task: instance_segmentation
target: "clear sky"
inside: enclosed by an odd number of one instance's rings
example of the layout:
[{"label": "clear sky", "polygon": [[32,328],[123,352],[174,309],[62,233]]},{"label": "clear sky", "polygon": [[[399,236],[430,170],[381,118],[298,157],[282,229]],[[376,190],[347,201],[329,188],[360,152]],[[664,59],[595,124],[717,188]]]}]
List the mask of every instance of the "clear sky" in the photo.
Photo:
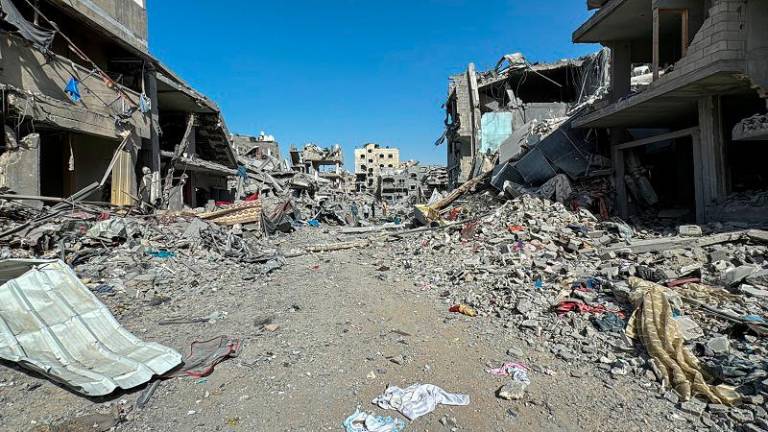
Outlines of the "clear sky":
[{"label": "clear sky", "polygon": [[571,44],[571,34],[589,15],[585,0],[396,0],[384,1],[362,0],[189,0],[185,1],[148,0],[151,51],[194,87],[219,103],[231,132],[256,135],[262,130],[277,137],[283,152],[292,144],[311,142],[324,146],[340,143],[345,150],[345,161],[350,165],[354,148],[368,142],[401,148],[401,159],[417,159],[423,163],[445,164],[445,146],[435,148],[434,141],[442,134],[444,114],[441,107],[447,95],[448,76],[464,71],[469,62],[475,62],[481,70],[491,68],[504,53],[523,52],[530,61],[548,61],[590,53],[599,47]]}]

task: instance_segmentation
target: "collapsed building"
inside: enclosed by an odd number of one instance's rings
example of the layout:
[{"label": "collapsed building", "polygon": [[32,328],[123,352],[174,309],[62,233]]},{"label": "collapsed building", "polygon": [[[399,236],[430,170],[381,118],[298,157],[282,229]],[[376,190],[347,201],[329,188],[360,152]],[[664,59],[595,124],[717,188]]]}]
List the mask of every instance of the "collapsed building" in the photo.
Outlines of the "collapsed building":
[{"label": "collapsed building", "polygon": [[576,199],[579,205],[599,203],[603,215],[667,217],[702,223],[737,220],[750,223],[768,222],[768,178],[762,162],[766,157],[768,53],[768,4],[759,1],[737,0],[714,0],[703,2],[652,0],[588,1],[597,12],[572,35],[575,43],[600,43],[606,48],[590,56],[548,64],[530,64],[521,54],[505,55],[491,71],[480,72],[471,64],[466,72],[451,78],[446,106],[446,134],[449,182],[452,188],[483,175],[489,175],[491,185],[513,195],[528,192],[557,200]]},{"label": "collapsed building", "polygon": [[376,179],[377,190],[377,196],[390,204],[394,204],[402,200],[411,198],[417,202],[427,202],[435,192],[444,193],[447,188],[447,175],[444,167],[432,166],[412,165],[400,169],[382,172]]},{"label": "collapsed building", "polygon": [[343,169],[344,162],[343,153],[341,146],[337,144],[328,148],[324,148],[312,143],[308,143],[300,150],[293,146],[290,149],[291,166],[293,171],[304,174],[310,175],[319,181],[327,183],[340,190],[346,192],[350,192],[354,190],[354,176]]},{"label": "collapsed building", "polygon": [[274,136],[262,133],[256,137],[239,134],[233,134],[233,145],[239,156],[246,156],[258,159],[264,160],[271,157],[279,160],[281,156],[278,142]]},{"label": "collapsed building", "polygon": [[401,161],[399,148],[379,145],[374,143],[368,143],[359,148],[355,149],[355,173],[356,181],[355,190],[360,193],[368,193],[383,201],[393,204],[406,199],[411,199],[417,202],[426,202],[435,190],[443,193],[447,188],[447,176],[444,167],[419,165],[417,161]]},{"label": "collapsed building", "polygon": [[[574,126],[583,129],[603,129],[609,132],[618,214],[627,216],[657,203],[662,208],[673,208],[700,222],[732,220],[764,222],[768,219],[766,194],[768,183],[764,162],[768,153],[765,116],[768,92],[768,2],[752,0],[673,1],[669,0],[612,0],[588,2],[598,11],[573,33],[573,41],[579,43],[599,43],[611,49],[611,85],[609,96],[595,105],[593,110],[574,121]],[[639,177],[648,177],[657,197],[642,192]],[[636,85],[639,78],[644,76],[644,85]]]},{"label": "collapsed building", "polygon": [[601,168],[601,161],[592,160],[591,155],[596,154],[597,137],[584,134],[571,128],[571,119],[589,104],[606,91],[608,84],[606,51],[602,51],[593,55],[549,64],[531,64],[521,54],[505,55],[491,71],[479,72],[472,63],[466,72],[451,78],[446,106],[446,132],[443,139],[447,144],[449,186],[453,188],[496,167],[504,167],[502,178],[529,186],[539,186],[556,175],[559,170],[575,177],[583,175],[596,165]]},{"label": "collapsed building", "polygon": [[214,103],[193,89],[148,52],[147,12],[142,1],[46,1],[1,0],[0,37],[3,135],[0,162],[0,184],[20,195],[60,198],[70,196],[99,181],[99,188],[87,191],[88,199],[123,206],[131,205],[143,200],[156,206],[176,200],[191,206],[228,196],[226,177],[237,168],[228,133],[219,109]]}]

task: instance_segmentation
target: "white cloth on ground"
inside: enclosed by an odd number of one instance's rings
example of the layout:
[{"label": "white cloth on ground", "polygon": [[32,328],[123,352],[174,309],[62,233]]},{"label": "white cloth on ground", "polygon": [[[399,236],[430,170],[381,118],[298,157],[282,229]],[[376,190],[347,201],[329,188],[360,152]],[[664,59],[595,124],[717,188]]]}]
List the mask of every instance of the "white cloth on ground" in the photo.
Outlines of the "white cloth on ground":
[{"label": "white cloth on ground", "polygon": [[384,409],[393,409],[399,411],[410,420],[414,420],[435,410],[436,406],[440,404],[462,406],[469,405],[470,401],[469,395],[449,393],[439,387],[429,384],[414,384],[404,389],[394,386],[387,388],[384,393],[373,400],[373,403]]}]

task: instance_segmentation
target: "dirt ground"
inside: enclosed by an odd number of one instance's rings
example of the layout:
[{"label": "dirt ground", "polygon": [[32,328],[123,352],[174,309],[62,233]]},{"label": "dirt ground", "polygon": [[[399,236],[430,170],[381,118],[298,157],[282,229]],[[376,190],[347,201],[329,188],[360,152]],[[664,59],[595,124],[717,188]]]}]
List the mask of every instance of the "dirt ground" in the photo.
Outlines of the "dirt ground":
[{"label": "dirt ground", "polygon": [[[88,400],[33,374],[28,374],[8,364],[0,367],[0,431],[24,431],[54,421],[121,407],[128,413],[116,430],[121,431],[342,431],[341,422],[357,408],[383,415],[398,415],[371,405],[372,399],[384,391],[388,384],[404,387],[416,383],[432,383],[449,391],[470,394],[471,405],[463,407],[440,407],[434,412],[408,424],[407,431],[607,431],[696,430],[704,426],[673,407],[646,378],[627,376],[615,379],[594,363],[567,363],[549,354],[552,341],[537,339],[522,340],[516,328],[505,328],[498,319],[452,315],[438,292],[422,291],[410,273],[392,268],[380,270],[388,251],[376,248],[294,258],[268,277],[253,274],[249,265],[214,263],[198,271],[196,287],[172,286],[172,300],[155,306],[134,303],[124,294],[103,298],[121,323],[144,340],[163,343],[185,353],[191,342],[229,334],[243,339],[241,356],[218,365],[207,379],[179,378],[163,381],[145,409],[133,407],[142,388],[98,400]],[[506,381],[486,373],[484,369],[510,359],[507,350],[521,350],[532,371],[527,395],[520,402],[497,399],[496,392]],[[226,319],[214,323],[161,326],[156,323],[169,316],[205,316],[217,311],[227,312]],[[280,328],[273,332],[265,331],[260,324],[269,319]],[[180,265],[175,271],[192,271]]]}]

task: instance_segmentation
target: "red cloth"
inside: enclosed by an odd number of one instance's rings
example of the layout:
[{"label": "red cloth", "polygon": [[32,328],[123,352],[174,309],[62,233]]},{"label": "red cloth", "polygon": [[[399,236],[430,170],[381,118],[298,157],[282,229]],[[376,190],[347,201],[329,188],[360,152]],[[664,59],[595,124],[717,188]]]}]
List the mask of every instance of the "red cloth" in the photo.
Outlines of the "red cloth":
[{"label": "red cloth", "polygon": [[454,207],[456,208],[452,208],[447,218],[449,221],[453,221],[457,220],[458,217],[462,210],[462,208],[460,207]]},{"label": "red cloth", "polygon": [[624,313],[617,309],[609,309],[602,305],[592,306],[586,304],[582,302],[572,301],[562,301],[557,305],[555,309],[558,315],[562,315],[571,312],[600,314],[612,312],[624,319]]}]

